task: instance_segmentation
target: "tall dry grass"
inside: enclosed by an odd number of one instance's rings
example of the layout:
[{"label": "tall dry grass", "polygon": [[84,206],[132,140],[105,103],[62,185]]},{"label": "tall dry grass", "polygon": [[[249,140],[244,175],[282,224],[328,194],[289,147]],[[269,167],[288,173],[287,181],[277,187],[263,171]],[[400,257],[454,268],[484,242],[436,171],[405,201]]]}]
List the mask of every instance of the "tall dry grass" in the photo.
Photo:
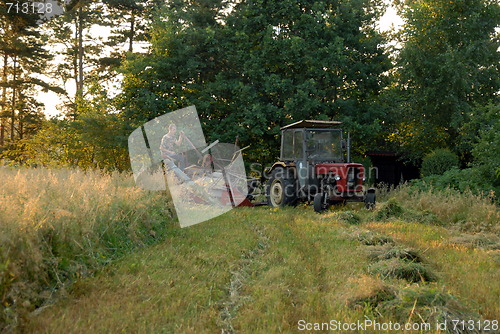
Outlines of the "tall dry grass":
[{"label": "tall dry grass", "polygon": [[500,232],[500,208],[493,201],[493,194],[483,195],[474,195],[472,192],[468,191],[462,193],[453,189],[438,190],[431,187],[427,189],[421,189],[417,187],[412,187],[406,183],[394,189],[389,189],[384,187],[377,189],[377,201],[382,202],[386,201],[390,198],[394,198],[402,206],[406,209],[430,213],[436,216],[444,225],[453,225],[459,227],[462,231],[476,232],[485,231]]},{"label": "tall dry grass", "polygon": [[60,290],[74,279],[91,275],[94,270],[136,247],[152,243],[161,238],[174,212],[172,204],[168,202],[164,192],[147,192],[136,187],[131,175],[118,173],[106,174],[98,170],[85,171],[74,169],[14,168],[0,165],[0,327],[21,329],[27,314],[50,301],[55,291]]}]

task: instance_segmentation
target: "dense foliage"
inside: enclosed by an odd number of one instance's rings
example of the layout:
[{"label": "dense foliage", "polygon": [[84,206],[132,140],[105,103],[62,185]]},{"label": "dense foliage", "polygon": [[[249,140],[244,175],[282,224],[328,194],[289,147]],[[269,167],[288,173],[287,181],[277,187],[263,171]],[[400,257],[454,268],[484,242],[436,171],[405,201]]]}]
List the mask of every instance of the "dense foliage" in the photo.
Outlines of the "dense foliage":
[{"label": "dense foliage", "polygon": [[497,98],[500,87],[500,55],[499,51],[500,41],[496,28],[500,25],[500,5],[497,1],[483,0],[421,0],[401,2],[399,10],[406,23],[398,36],[402,47],[397,56],[396,79],[399,102],[397,133],[390,138],[405,151],[416,157],[421,157],[434,148],[446,146],[454,148],[461,125],[468,120],[475,104],[483,105]]},{"label": "dense foliage", "polygon": [[455,167],[455,168],[459,167],[459,161],[456,155],[448,149],[436,149],[424,157],[422,162],[421,173],[424,176],[437,175],[441,175],[445,172]]},{"label": "dense foliage", "polygon": [[490,105],[482,107],[476,107],[470,121],[463,124],[460,130],[460,143],[456,146],[464,152],[469,151],[471,156],[470,158],[471,162],[467,168],[462,170],[455,168],[448,170],[441,175],[424,173],[424,168],[425,158],[421,171],[424,176],[423,180],[416,181],[412,184],[421,186],[426,184],[442,190],[448,187],[454,188],[463,192],[469,190],[476,194],[488,195],[494,197],[498,201],[500,193],[500,180],[498,173],[500,162],[500,105]]},{"label": "dense foliage", "polygon": [[87,99],[78,99],[77,110],[79,117],[75,120],[62,119],[62,120],[55,119],[45,122],[41,130],[29,140],[20,141],[18,145],[23,145],[18,156],[18,160],[30,165],[59,166],[63,165],[70,166],[77,166],[83,169],[92,168],[102,168],[108,170],[125,170],[131,167],[127,150],[121,143],[126,140],[119,116],[110,107],[111,102],[102,86],[94,84],[89,90]]},{"label": "dense foliage", "polygon": [[469,193],[486,197],[493,201],[499,203],[500,186],[498,186],[498,182],[492,182],[492,180],[483,179],[481,173],[478,169],[474,168],[459,169],[455,167],[439,175],[431,175],[420,179],[412,180],[410,183],[413,188],[422,190],[423,191],[428,191],[431,189],[434,191],[444,191],[450,188],[458,191],[462,193]]},{"label": "dense foliage", "polygon": [[329,1],[325,2],[288,0],[277,3],[261,1],[242,2],[235,6],[229,14],[224,14],[224,2],[207,1],[203,10],[200,3],[170,2],[152,31],[152,51],[148,54],[130,59],[123,69],[125,76],[121,101],[124,115],[132,122],[139,124],[166,112],[190,105],[196,105],[209,141],[217,139],[233,143],[237,135],[242,145],[253,144],[246,159],[269,163],[277,158],[279,143],[279,128],[296,120],[312,118],[345,120],[346,128],[352,131],[361,152],[369,145],[375,133],[380,130],[380,120],[385,117],[384,111],[375,103],[385,83],[383,73],[389,69],[388,57],[381,46],[385,41],[374,28],[374,23],[380,13],[379,3],[356,1]]},{"label": "dense foliage", "polygon": [[474,169],[478,171],[480,179],[498,189],[497,195],[500,195],[500,179],[497,174],[500,168],[500,106],[488,106],[482,109],[483,114],[479,117],[485,121],[478,131],[478,142],[471,151],[474,158],[472,165]]}]

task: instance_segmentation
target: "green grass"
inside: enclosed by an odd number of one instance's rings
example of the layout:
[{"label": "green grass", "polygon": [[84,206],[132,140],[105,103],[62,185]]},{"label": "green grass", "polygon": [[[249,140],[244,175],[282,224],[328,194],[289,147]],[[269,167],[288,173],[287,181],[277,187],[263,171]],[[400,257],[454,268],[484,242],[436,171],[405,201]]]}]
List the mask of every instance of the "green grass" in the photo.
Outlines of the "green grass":
[{"label": "green grass", "polygon": [[[341,255],[348,249],[355,254],[357,243],[340,238],[336,230],[340,226],[334,221],[325,222],[319,215],[311,225],[310,210],[296,209],[275,210],[268,208],[238,209],[211,221],[185,229],[174,228],[164,243],[122,260],[110,274],[102,274],[97,281],[88,281],[92,288],[82,288],[85,292],[40,314],[32,324],[31,331],[52,332],[63,332],[78,318],[86,321],[77,322],[69,332],[87,332],[90,324],[98,331],[113,332],[178,332],[211,333],[226,330],[252,333],[265,331],[270,332],[293,331],[300,319],[321,320],[333,312],[340,315],[342,319],[358,319],[361,315],[348,309],[337,297],[350,276],[363,273],[365,260],[362,254],[346,258]],[[119,307],[120,311],[108,312],[112,307]]]},{"label": "green grass", "polygon": [[[185,229],[173,227],[165,242],[124,259],[94,280],[86,282],[91,288],[81,289],[90,292],[73,294],[64,302],[46,310],[32,321],[30,330],[36,332],[80,332],[195,333],[231,332],[252,333],[298,332],[299,319],[313,323],[329,321],[354,322],[368,318],[382,321],[417,322],[421,318],[435,326],[435,321],[456,320],[498,319],[500,315],[497,298],[499,291],[498,265],[487,250],[458,247],[444,241],[456,233],[443,227],[399,220],[379,222],[370,221],[377,213],[355,212],[364,219],[354,226],[338,218],[342,209],[320,215],[314,214],[311,208],[298,207],[278,210],[262,207],[253,209],[241,208],[207,222]],[[395,259],[408,258],[407,265],[418,261],[424,281],[409,277],[383,277],[370,269],[375,260],[366,254],[364,243],[352,237],[353,231],[370,234],[379,240],[393,240],[379,261],[386,257]],[[438,281],[433,284],[425,275],[436,275]]]},{"label": "green grass", "polygon": [[[31,333],[279,333],[299,333],[299,320],[311,323],[363,321],[369,319],[380,322],[430,322],[435,333],[435,322],[447,320],[500,320],[500,255],[497,250],[499,210],[485,199],[471,198],[450,192],[419,192],[407,187],[388,193],[379,191],[377,208],[372,213],[355,204],[334,208],[322,214],[315,214],[311,206],[303,205],[293,208],[275,209],[267,207],[239,208],[200,224],[181,229],[175,219],[166,214],[170,205],[164,194],[136,191],[126,176],[109,176],[89,174],[83,178],[102,178],[117,190],[108,205],[130,213],[118,216],[125,225],[111,224],[106,239],[103,225],[95,223],[90,227],[82,220],[71,221],[76,226],[84,226],[100,240],[115,241],[116,250],[106,252],[106,243],[94,242],[94,257],[85,257],[69,240],[79,241],[76,227],[66,233],[58,247],[70,244],[67,260],[86,267],[87,277],[72,276],[59,286],[53,305],[47,302],[40,304],[17,302],[26,312],[18,312],[18,330]],[[93,210],[90,221],[98,222],[101,216],[116,214],[121,211],[106,211],[101,208]],[[43,263],[59,260],[39,251]],[[149,222],[147,230],[139,224],[134,221]],[[39,291],[54,291],[53,284]],[[63,231],[64,223],[52,224]],[[133,246],[133,240],[148,247]],[[23,282],[31,285],[28,274]],[[372,328],[358,332],[373,333]],[[30,241],[36,250],[35,238]],[[489,219],[482,222],[477,216]],[[25,201],[19,194],[17,201]],[[465,218],[457,221],[457,214]]]}]

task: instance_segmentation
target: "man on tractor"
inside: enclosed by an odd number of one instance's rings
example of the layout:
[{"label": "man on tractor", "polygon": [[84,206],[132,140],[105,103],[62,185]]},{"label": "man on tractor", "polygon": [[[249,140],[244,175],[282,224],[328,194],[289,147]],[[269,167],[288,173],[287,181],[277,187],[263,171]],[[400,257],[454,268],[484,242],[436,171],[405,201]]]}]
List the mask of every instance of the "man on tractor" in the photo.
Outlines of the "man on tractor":
[{"label": "man on tractor", "polygon": [[174,150],[174,144],[180,146],[184,137],[184,133],[181,129],[179,137],[176,141],[175,137],[176,129],[176,124],[171,124],[169,127],[169,132],[163,136],[160,146],[160,149],[162,153],[162,157],[165,159],[169,159],[177,161],[179,164],[179,169],[183,172],[187,164],[187,160],[185,156],[178,154]]}]

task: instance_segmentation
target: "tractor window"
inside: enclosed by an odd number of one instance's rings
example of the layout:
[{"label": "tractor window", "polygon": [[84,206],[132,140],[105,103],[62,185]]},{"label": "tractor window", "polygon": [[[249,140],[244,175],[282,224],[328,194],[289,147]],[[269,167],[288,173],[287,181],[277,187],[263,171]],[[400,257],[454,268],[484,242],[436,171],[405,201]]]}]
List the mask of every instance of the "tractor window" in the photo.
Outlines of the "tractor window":
[{"label": "tractor window", "polygon": [[282,159],[285,160],[292,160],[293,158],[293,132],[291,131],[284,131],[283,138],[283,145],[282,149],[283,155]]},{"label": "tractor window", "polygon": [[341,132],[338,130],[309,130],[307,135],[308,139],[308,149],[307,151],[309,159],[320,160],[337,160],[342,159],[341,136]]},{"label": "tractor window", "polygon": [[295,134],[295,144],[294,148],[295,158],[298,159],[302,159],[303,157],[303,135],[302,131],[296,131]]}]

